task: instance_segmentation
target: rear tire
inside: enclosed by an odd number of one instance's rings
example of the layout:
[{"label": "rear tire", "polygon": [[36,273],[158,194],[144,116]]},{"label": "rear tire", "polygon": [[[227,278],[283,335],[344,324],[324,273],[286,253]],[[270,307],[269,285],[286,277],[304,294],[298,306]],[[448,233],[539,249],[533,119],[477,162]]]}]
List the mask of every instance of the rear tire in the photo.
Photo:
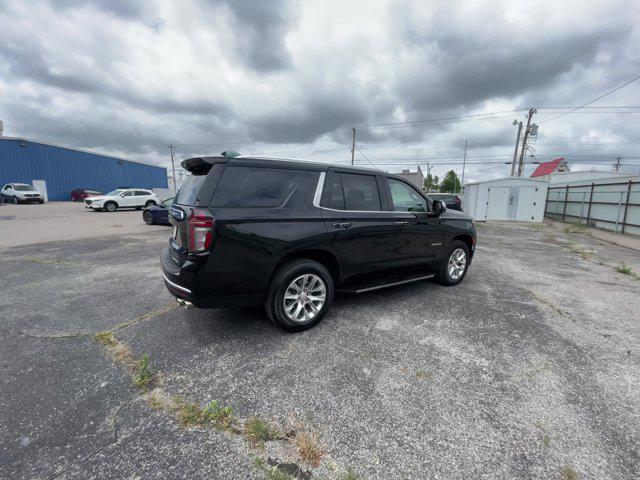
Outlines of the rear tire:
[{"label": "rear tire", "polygon": [[154,223],[153,215],[148,211],[145,211],[143,214],[143,218],[144,222],[148,225],[154,225],[155,221]]},{"label": "rear tire", "polygon": [[116,203],[111,201],[110,201],[104,204],[104,210],[108,212],[114,212],[116,211],[118,207]]},{"label": "rear tire", "polygon": [[[330,273],[323,265],[315,261],[307,259],[296,259],[286,263],[277,270],[272,279],[265,301],[265,310],[272,322],[281,328],[290,332],[300,332],[311,328],[321,321],[332,305],[334,294],[334,283]],[[296,312],[300,317],[296,318]]]},{"label": "rear tire", "polygon": [[442,262],[436,278],[437,282],[443,285],[448,286],[456,285],[462,281],[467,274],[470,259],[468,246],[463,242],[459,240],[454,240],[450,245]]}]

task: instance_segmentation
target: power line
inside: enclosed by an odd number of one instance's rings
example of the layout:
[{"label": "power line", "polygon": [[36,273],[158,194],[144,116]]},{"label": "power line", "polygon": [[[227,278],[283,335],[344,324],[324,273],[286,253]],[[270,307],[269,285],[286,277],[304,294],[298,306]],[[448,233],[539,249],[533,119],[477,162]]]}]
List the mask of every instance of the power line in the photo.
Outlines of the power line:
[{"label": "power line", "polygon": [[548,122],[567,115],[587,106],[615,92],[640,79],[640,75],[639,75],[625,83],[586,103],[580,106],[574,108],[557,116],[551,118],[540,122],[540,124]]},{"label": "power line", "polygon": [[[373,163],[369,160],[369,159],[360,148],[357,144],[354,143],[355,148],[356,148],[363,157],[375,168],[380,168]],[[352,159],[352,165],[354,164]]]}]

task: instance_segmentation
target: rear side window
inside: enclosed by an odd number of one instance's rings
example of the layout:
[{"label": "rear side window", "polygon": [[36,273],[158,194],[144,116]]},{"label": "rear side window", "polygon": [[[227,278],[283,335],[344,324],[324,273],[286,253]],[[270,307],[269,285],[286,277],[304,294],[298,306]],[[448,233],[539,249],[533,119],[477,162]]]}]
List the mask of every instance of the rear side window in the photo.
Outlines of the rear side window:
[{"label": "rear side window", "polygon": [[358,174],[348,174],[344,173],[340,174],[341,178],[344,195],[344,199],[346,210],[365,211],[381,211],[380,197],[375,176]]},{"label": "rear side window", "polygon": [[339,174],[330,174],[327,180],[323,191],[322,206],[337,210],[345,210],[345,204],[341,178]]},{"label": "rear side window", "polygon": [[183,205],[195,205],[198,193],[207,176],[206,175],[190,175],[180,189],[175,199],[175,203]]},{"label": "rear side window", "polygon": [[212,204],[216,206],[239,207],[272,207],[281,205],[299,182],[305,172],[301,170],[295,170],[253,167],[228,166],[224,171],[213,197]]}]

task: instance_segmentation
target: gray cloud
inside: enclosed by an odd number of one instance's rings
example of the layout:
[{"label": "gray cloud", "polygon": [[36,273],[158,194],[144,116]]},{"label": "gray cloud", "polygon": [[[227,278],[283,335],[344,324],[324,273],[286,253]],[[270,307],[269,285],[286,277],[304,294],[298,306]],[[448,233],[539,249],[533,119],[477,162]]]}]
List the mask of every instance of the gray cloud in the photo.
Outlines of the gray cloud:
[{"label": "gray cloud", "polygon": [[295,13],[290,0],[275,0],[265,1],[243,0],[204,0],[207,4],[216,8],[226,7],[232,14],[235,21],[232,30],[233,39],[237,46],[237,52],[246,65],[260,72],[267,72],[279,70],[290,66],[291,62],[290,56],[284,41],[284,37],[294,18]]},{"label": "gray cloud", "polygon": [[[37,0],[28,8],[20,1],[0,0],[4,10],[0,20],[0,112],[8,135],[25,136],[159,162],[166,160],[166,143],[178,144],[180,155],[217,153],[226,147],[249,153],[346,160],[351,141],[350,126],[358,126],[357,140],[372,161],[401,161],[383,168],[396,169],[421,163],[404,159],[433,158],[432,164],[461,156],[465,138],[469,141],[468,158],[487,165],[473,166],[489,175],[502,173],[500,162],[512,156],[515,131],[510,122],[522,112],[480,119],[420,123],[409,127],[366,128],[375,124],[432,119],[527,106],[579,105],[633,77],[640,69],[636,46],[640,40],[638,6],[622,0],[609,4],[577,2],[570,12],[551,3],[528,12],[524,18],[518,6],[497,1],[486,5],[438,3],[351,3],[343,9],[297,1],[191,0],[178,4],[167,0],[127,1]],[[540,155],[592,153],[602,154],[602,161],[617,156],[640,157],[634,115],[575,114],[542,126],[535,152]],[[619,92],[600,104],[636,105],[640,82]],[[555,112],[541,110],[535,119],[540,122]],[[434,166],[438,175],[456,166]],[[367,163],[358,151],[357,161]]]}]

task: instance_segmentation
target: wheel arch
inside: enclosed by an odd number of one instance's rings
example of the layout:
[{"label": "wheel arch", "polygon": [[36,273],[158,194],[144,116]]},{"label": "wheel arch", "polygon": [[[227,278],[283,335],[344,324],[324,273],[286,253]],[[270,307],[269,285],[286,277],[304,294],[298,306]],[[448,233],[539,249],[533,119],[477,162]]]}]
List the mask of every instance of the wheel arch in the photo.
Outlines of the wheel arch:
[{"label": "wheel arch", "polygon": [[304,258],[313,260],[323,265],[328,270],[332,277],[335,285],[339,284],[341,280],[341,268],[337,256],[331,251],[323,249],[307,249],[303,250],[292,252],[284,256],[278,263],[273,270],[271,277],[272,278],[281,266],[287,262],[294,259]]},{"label": "wheel arch", "polygon": [[462,241],[468,248],[470,256],[473,256],[473,249],[474,241],[472,236],[468,234],[457,234],[451,239],[451,243],[452,242],[456,240]]}]

